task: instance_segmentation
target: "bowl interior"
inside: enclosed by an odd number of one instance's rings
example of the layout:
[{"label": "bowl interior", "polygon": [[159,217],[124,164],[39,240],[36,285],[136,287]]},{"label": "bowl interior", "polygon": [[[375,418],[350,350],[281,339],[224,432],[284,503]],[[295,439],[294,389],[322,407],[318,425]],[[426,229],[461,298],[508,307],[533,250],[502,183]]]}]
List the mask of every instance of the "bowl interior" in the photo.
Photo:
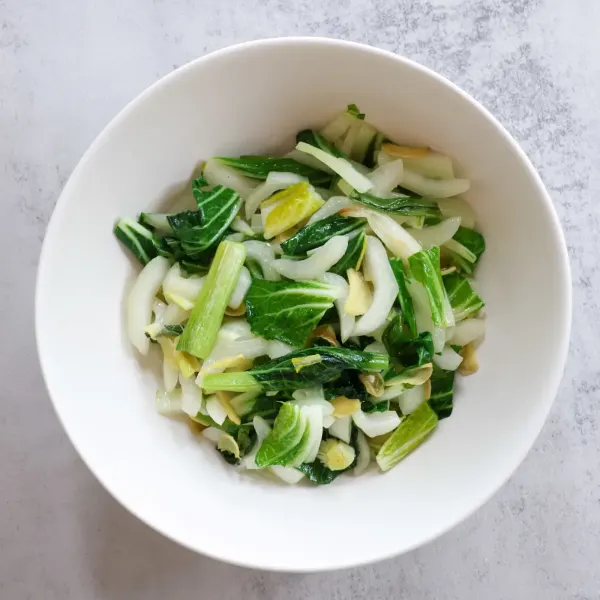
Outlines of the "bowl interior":
[{"label": "bowl interior", "polygon": [[[121,503],[150,525],[188,547],[226,561],[268,569],[307,570],[337,568],[379,559],[413,548],[448,529],[474,510],[509,477],[533,442],[549,410],[563,368],[570,310],[568,267],[563,239],[554,213],[540,181],[517,146],[491,117],[454,86],[413,63],[374,49],[328,40],[286,39],[244,45],[208,56],[168,76],[127,107],[97,140],[74,173],[59,202],[48,231],[40,267],[36,314],[39,351],[48,389],[67,432],[89,467]],[[373,123],[397,141],[430,145],[456,158],[474,183],[467,197],[474,207],[488,246],[478,272],[478,286],[487,304],[488,334],[479,354],[480,372],[458,383],[454,413],[421,449],[384,476],[374,472],[358,478],[343,477],[326,487],[284,487],[237,474],[208,445],[195,439],[185,425],[159,416],[154,409],[157,373],[140,361],[124,337],[123,299],[138,268],[111,234],[116,218],[160,206],[188,180],[198,161],[219,154],[259,153],[291,148],[297,130],[323,124],[349,102],[355,102]]]}]

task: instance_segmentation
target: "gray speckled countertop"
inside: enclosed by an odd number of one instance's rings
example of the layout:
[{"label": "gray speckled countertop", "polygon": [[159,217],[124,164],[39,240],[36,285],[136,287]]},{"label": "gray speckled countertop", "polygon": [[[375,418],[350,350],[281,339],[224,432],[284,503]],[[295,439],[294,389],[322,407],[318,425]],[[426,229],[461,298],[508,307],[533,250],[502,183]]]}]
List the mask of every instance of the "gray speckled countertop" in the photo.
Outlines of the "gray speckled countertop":
[{"label": "gray speckled countertop", "polygon": [[[2,194],[0,228],[0,327],[3,341],[0,356],[0,599],[35,599],[186,600],[369,598],[491,600],[510,599],[579,600],[600,598],[600,488],[598,418],[600,394],[599,305],[600,133],[599,0],[336,0],[223,0],[214,3],[207,0],[0,0],[0,189]],[[482,510],[444,537],[406,556],[371,566],[337,573],[302,576],[253,572],[204,559],[173,544],[128,515],[101,487],[82,464],[61,429],[48,400],[36,359],[32,318],[35,275],[44,230],[61,189],[82,153],[105,124],[131,99],[158,78],[195,57],[232,43],[262,37],[295,34],[325,35],[365,42],[409,56],[451,78],[487,106],[525,148],[548,186],[565,229],[572,263],[575,307],[570,358],[556,402],[536,446],[508,484]]]}]

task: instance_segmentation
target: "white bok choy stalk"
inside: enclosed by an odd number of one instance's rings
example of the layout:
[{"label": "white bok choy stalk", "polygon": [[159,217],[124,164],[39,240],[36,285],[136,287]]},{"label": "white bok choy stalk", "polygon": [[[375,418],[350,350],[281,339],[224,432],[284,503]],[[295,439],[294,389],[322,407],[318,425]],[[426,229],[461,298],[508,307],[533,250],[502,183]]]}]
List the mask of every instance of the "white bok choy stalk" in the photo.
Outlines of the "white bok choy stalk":
[{"label": "white bok choy stalk", "polygon": [[217,159],[212,158],[204,164],[203,174],[210,185],[221,185],[234,190],[244,199],[249,197],[259,182],[250,178],[243,176],[236,170],[225,165]]},{"label": "white bok choy stalk", "polygon": [[429,249],[435,246],[440,246],[453,238],[461,224],[461,217],[453,217],[444,220],[435,225],[418,229],[407,229],[410,235],[419,242],[424,249]]},{"label": "white bok choy stalk", "polygon": [[276,172],[272,172],[267,175],[266,180],[255,188],[245,201],[245,215],[247,220],[250,220],[262,202],[267,199],[275,193],[279,191],[287,188],[295,184],[307,181],[305,178],[293,173]]},{"label": "white bok choy stalk", "polygon": [[427,293],[423,285],[413,279],[407,282],[407,288],[413,302],[413,308],[414,310],[418,333],[429,332],[432,334],[432,339],[435,353],[442,352],[446,338],[445,329],[434,325],[431,314],[431,310]]},{"label": "white bok choy stalk", "polygon": [[242,303],[250,287],[252,280],[250,273],[247,268],[242,266],[237,284],[230,298],[228,305],[231,308],[238,309]]},{"label": "white bok choy stalk", "polygon": [[353,333],[355,322],[355,317],[349,314],[345,310],[345,306],[349,292],[349,287],[347,282],[342,276],[332,273],[325,273],[320,280],[325,283],[332,285],[338,286],[340,290],[339,296],[334,303],[339,315],[340,323],[340,336],[342,343],[346,342]]},{"label": "white bok choy stalk", "polygon": [[397,399],[401,412],[405,415],[409,415],[425,401],[425,389],[424,385],[419,385],[405,390]]},{"label": "white bok choy stalk", "polygon": [[448,371],[455,371],[459,367],[463,360],[463,357],[450,347],[446,346],[440,354],[434,354],[433,361],[439,368]]},{"label": "white bok choy stalk", "polygon": [[401,420],[397,413],[393,411],[376,412],[367,414],[360,410],[351,415],[353,420],[358,429],[362,430],[366,436],[371,438],[386,434],[392,431],[400,424]]},{"label": "white bok choy stalk", "polygon": [[146,336],[145,329],[152,323],[152,313],[155,297],[161,286],[170,266],[169,260],[163,257],[157,256],[144,267],[134,283],[127,300],[127,330],[129,339],[141,354],[145,355],[149,352],[150,339]]},{"label": "white bok choy stalk", "polygon": [[250,237],[254,237],[255,233],[251,226],[245,221],[238,216],[235,217],[230,226],[232,230],[241,233],[245,236]]},{"label": "white bok choy stalk", "polygon": [[180,375],[179,380],[182,392],[181,405],[182,411],[191,417],[195,417],[203,408],[203,397],[201,389],[196,384],[192,378],[188,379]]},{"label": "white bok choy stalk", "polygon": [[270,244],[266,242],[262,242],[254,240],[250,240],[243,243],[247,252],[247,258],[255,260],[260,266],[262,270],[264,278],[267,280],[276,281],[281,279],[280,273],[274,268],[275,256],[274,251]]},{"label": "white bok choy stalk", "polygon": [[395,256],[404,259],[420,251],[422,248],[418,241],[413,237],[396,221],[392,217],[377,212],[373,210],[360,207],[348,207],[340,211],[341,215],[351,217],[366,218],[372,230]]},{"label": "white bok choy stalk", "polygon": [[371,276],[374,290],[372,303],[367,312],[357,321],[353,332],[353,336],[368,335],[381,326],[385,322],[398,294],[398,285],[390,265],[387,254],[383,245],[376,237],[367,236],[367,247],[364,260],[365,266]]},{"label": "white bok choy stalk", "polygon": [[323,206],[312,215],[308,222],[308,225],[329,217],[337,213],[343,209],[353,205],[352,201],[347,196],[334,196],[327,200]]},{"label": "white bok choy stalk", "polygon": [[345,443],[350,444],[351,433],[352,425],[352,420],[351,415],[346,415],[341,417],[336,418],[334,422],[329,426],[328,430],[330,435],[345,442]]},{"label": "white bok choy stalk", "polygon": [[405,188],[423,196],[434,198],[447,198],[467,192],[470,188],[470,180],[466,179],[452,179],[446,180],[432,179],[405,168],[401,185]]},{"label": "white bok choy stalk", "polygon": [[462,226],[467,228],[474,229],[476,222],[476,217],[473,208],[463,199],[458,197],[443,199],[438,200],[438,206],[444,218],[460,217]]},{"label": "white bok choy stalk", "polygon": [[168,271],[162,283],[163,295],[168,302],[180,306],[183,310],[188,311],[192,309],[197,298],[205,282],[206,277],[202,277],[192,276],[188,278],[182,276],[179,263],[175,263]]},{"label": "white bok choy stalk", "polygon": [[357,455],[356,464],[354,468],[354,475],[360,475],[368,468],[371,457],[371,451],[366,438],[363,432],[359,430],[357,433],[356,443],[357,449]]},{"label": "white bok choy stalk", "polygon": [[273,265],[276,271],[289,279],[300,281],[313,280],[321,278],[324,274],[344,256],[348,245],[348,238],[345,236],[335,236],[330,239],[322,246],[312,251],[307,259],[302,260],[280,259],[275,261]]},{"label": "white bok choy stalk", "polygon": [[470,318],[459,322],[453,327],[446,329],[446,339],[447,343],[460,346],[464,346],[482,337],[485,332],[485,323],[484,319],[478,318]]},{"label": "white bok choy stalk", "polygon": [[368,176],[374,186],[369,192],[375,196],[384,197],[389,196],[396,187],[402,182],[404,169],[402,159],[397,159],[382,165],[376,169]]}]

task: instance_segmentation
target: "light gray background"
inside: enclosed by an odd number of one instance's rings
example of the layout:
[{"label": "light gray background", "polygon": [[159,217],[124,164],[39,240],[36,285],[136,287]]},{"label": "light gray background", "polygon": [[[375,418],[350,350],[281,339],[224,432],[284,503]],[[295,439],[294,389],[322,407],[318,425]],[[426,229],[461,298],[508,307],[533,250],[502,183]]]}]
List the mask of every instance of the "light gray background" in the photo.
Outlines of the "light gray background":
[{"label": "light gray background", "polygon": [[[383,598],[487,600],[554,599],[600,599],[600,493],[598,415],[600,376],[599,275],[600,159],[600,2],[596,0],[438,0],[153,0],[0,0],[0,370],[0,599],[27,599],[258,599]],[[558,398],[539,440],[515,476],[483,509],[443,538],[409,555],[372,566],[342,572],[304,576],[253,572],[201,558],[167,541],[124,511],[100,486],[81,463],[57,422],[42,382],[34,348],[33,297],[38,254],[48,220],[61,189],[80,156],[108,121],[131,99],[158,78],[195,57],[232,43],[268,36],[297,34],[334,36],[372,44],[411,57],[451,78],[487,106],[525,148],[548,186],[567,235],[573,273],[575,309],[570,357]]]}]

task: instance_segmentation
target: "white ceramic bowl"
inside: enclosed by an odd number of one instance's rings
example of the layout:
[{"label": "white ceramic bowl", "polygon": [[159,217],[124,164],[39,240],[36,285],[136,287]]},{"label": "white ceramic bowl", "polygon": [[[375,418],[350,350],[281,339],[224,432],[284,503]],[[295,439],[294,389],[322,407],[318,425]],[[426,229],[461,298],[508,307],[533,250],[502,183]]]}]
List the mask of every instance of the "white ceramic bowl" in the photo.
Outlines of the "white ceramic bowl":
[{"label": "white ceramic bowl", "polygon": [[[59,200],[47,232],[40,264],[36,303],[36,327],[40,359],[51,398],[68,435],[91,470],[116,499],[147,524],[185,546],[221,560],[262,569],[308,571],[341,568],[386,558],[410,550],[445,532],[475,510],[508,479],[532,445],[548,413],[564,367],[570,324],[570,277],[565,243],[552,203],[532,165],[501,125],[472,98],[433,72],[397,55],[361,45],[326,39],[290,38],[247,43],[210,54],[168,75],[127,106],[103,132],[81,160]],[[158,206],[173,188],[187,180],[197,162],[213,155],[263,152],[291,147],[297,130],[322,125],[350,102],[358,104],[372,122],[396,140],[432,146],[455,157],[473,182],[467,198],[475,208],[488,246],[477,275],[480,290],[487,303],[487,337],[479,354],[480,372],[459,382],[453,413],[425,445],[384,476],[374,471],[358,478],[342,477],[329,487],[285,487],[236,474],[209,446],[193,438],[186,426],[157,415],[154,404],[157,375],[142,364],[123,335],[123,298],[137,268],[111,232],[116,218]]]}]

